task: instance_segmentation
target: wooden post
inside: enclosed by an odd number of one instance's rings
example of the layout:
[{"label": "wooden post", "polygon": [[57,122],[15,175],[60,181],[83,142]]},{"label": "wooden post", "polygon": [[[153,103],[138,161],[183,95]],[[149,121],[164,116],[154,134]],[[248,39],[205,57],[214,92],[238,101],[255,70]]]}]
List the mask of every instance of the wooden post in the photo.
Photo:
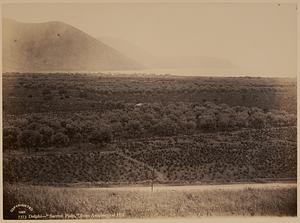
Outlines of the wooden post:
[{"label": "wooden post", "polygon": [[153,192],[153,188],[154,184],[153,185],[154,177],[154,168],[152,168],[151,179],[151,192]]},{"label": "wooden post", "polygon": [[153,192],[153,180],[151,180],[151,192]]}]

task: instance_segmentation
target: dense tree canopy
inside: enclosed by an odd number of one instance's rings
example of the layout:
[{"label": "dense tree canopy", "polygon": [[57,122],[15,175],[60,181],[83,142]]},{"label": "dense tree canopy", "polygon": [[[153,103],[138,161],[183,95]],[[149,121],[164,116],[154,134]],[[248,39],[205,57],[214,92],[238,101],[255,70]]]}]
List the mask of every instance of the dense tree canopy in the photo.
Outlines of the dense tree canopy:
[{"label": "dense tree canopy", "polygon": [[[55,146],[59,147],[66,146],[76,143],[80,143],[104,144],[118,138],[134,138],[152,136],[175,136],[179,134],[193,134],[199,132],[206,132],[229,131],[245,128],[265,128],[296,125],[296,115],[287,113],[283,111],[273,110],[266,111],[255,107],[249,107],[238,106],[230,107],[225,104],[215,104],[211,102],[206,102],[202,104],[190,103],[184,103],[178,102],[165,105],[161,103],[145,103],[137,107],[131,104],[124,104],[124,109],[116,109],[105,112],[90,112],[70,114],[66,116],[54,115],[56,116],[47,116],[42,114],[28,115],[10,120],[9,127],[4,128],[4,141],[6,149],[15,149],[19,146],[25,148],[31,147],[33,148]],[[14,140],[17,136],[18,140]]]}]

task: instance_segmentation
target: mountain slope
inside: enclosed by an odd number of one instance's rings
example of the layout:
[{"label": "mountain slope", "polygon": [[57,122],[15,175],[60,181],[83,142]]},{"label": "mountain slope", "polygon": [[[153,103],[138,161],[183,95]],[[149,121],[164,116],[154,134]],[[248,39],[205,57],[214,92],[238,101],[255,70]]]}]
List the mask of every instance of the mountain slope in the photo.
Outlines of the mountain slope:
[{"label": "mountain slope", "polygon": [[17,71],[21,72],[28,71],[34,72],[45,71],[88,71],[142,69],[143,67],[141,64],[123,55],[123,54],[89,35],[67,24],[60,22],[32,23],[22,23],[9,19],[3,19],[3,71]]},{"label": "mountain slope", "polygon": [[97,39],[110,46],[133,59],[141,63],[147,67],[148,68],[157,68],[159,63],[159,59],[155,57],[145,50],[137,46],[133,43],[132,43],[120,38],[106,36],[102,36]]},{"label": "mountain slope", "polygon": [[151,54],[145,50],[139,47],[132,43],[122,39],[114,37],[103,36],[98,38],[98,40],[116,49],[125,55],[127,55],[137,61],[143,64],[150,69],[182,69],[186,68],[207,69],[236,69],[237,67],[230,61],[224,58],[213,57],[201,56],[175,56],[171,57],[155,56]]}]

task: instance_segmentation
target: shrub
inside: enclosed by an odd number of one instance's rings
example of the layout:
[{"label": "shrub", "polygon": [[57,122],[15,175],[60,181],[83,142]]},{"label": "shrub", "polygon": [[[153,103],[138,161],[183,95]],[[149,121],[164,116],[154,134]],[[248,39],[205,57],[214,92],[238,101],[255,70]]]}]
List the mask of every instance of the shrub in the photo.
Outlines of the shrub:
[{"label": "shrub", "polygon": [[215,129],[216,127],[216,119],[214,115],[200,115],[202,116],[198,116],[197,121],[197,128],[203,130],[207,130],[211,131]]},{"label": "shrub", "polygon": [[52,144],[59,147],[66,146],[69,144],[69,140],[70,141],[68,136],[61,132],[57,132],[59,133],[54,134],[51,139]]},{"label": "shrub", "polygon": [[130,120],[127,124],[127,128],[129,135],[134,137],[140,134],[142,130],[142,127],[141,123],[137,120]]},{"label": "shrub", "polygon": [[58,93],[59,93],[60,96],[62,96],[68,93],[67,92],[65,89],[59,89]]},{"label": "shrub", "polygon": [[261,112],[257,111],[259,112],[256,112],[250,116],[249,121],[250,126],[252,126],[254,128],[264,128],[266,125],[266,121],[267,119],[265,114]]},{"label": "shrub", "polygon": [[78,143],[82,142],[82,138],[83,138],[81,134],[80,133],[76,133],[72,139],[72,140],[74,143]]},{"label": "shrub", "polygon": [[40,133],[38,131],[32,130],[23,130],[18,136],[18,142],[20,146],[26,149],[28,150],[26,151],[30,151],[31,148],[35,148],[41,145],[41,141],[42,137]]},{"label": "shrub", "polygon": [[49,146],[51,142],[51,138],[54,132],[53,129],[47,126],[42,126],[39,130],[39,131],[42,136],[42,140],[41,144],[44,146]]},{"label": "shrub", "polygon": [[44,95],[50,95],[51,94],[51,90],[47,88],[43,90],[42,93]]},{"label": "shrub", "polygon": [[89,142],[96,144],[101,143],[99,144],[108,143],[112,140],[112,134],[110,130],[111,129],[105,128],[103,129],[101,129],[93,131],[89,137],[88,138]]},{"label": "shrub", "polygon": [[5,127],[7,128],[3,128],[3,149],[6,150],[13,150],[17,148],[18,144],[18,139],[19,129],[12,127]]}]

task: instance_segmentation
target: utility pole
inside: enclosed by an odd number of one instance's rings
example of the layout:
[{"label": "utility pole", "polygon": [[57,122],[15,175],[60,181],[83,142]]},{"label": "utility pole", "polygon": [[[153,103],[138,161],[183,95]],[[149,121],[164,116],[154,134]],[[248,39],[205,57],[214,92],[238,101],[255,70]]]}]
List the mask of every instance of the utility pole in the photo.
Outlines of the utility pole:
[{"label": "utility pole", "polygon": [[153,186],[154,176],[154,169],[152,166],[151,175],[151,192],[153,192],[153,188],[154,184]]}]

